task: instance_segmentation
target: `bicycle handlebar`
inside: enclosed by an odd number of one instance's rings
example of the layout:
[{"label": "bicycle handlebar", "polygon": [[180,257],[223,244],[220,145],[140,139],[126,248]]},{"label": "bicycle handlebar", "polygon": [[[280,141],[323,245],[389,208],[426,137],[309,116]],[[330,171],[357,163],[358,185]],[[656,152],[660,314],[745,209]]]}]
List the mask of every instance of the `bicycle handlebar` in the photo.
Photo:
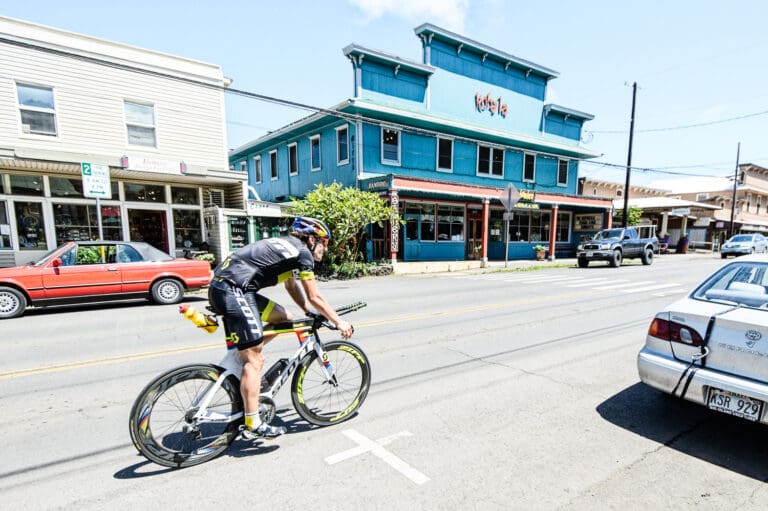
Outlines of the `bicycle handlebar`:
[{"label": "bicycle handlebar", "polygon": [[[341,316],[360,309],[367,306],[367,302],[355,302],[355,303],[340,307],[335,310],[338,315]],[[331,324],[325,316],[320,313],[312,311],[308,311],[308,316],[321,325],[332,330],[337,330],[335,326]]]}]

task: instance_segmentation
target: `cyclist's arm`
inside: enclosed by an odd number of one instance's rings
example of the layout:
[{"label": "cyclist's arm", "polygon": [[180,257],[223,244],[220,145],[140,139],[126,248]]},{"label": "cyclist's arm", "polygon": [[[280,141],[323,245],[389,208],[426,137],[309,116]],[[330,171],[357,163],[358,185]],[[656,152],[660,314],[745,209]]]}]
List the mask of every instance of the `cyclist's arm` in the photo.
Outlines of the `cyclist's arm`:
[{"label": "cyclist's arm", "polygon": [[306,313],[308,313],[310,309],[310,305],[305,296],[302,292],[293,275],[285,281],[286,290],[295,303]]},{"label": "cyclist's arm", "polygon": [[343,338],[349,338],[352,334],[352,326],[347,322],[340,318],[336,312],[320,293],[317,286],[317,281],[313,278],[301,279],[302,286],[308,300],[314,308],[334,324],[341,333]]}]

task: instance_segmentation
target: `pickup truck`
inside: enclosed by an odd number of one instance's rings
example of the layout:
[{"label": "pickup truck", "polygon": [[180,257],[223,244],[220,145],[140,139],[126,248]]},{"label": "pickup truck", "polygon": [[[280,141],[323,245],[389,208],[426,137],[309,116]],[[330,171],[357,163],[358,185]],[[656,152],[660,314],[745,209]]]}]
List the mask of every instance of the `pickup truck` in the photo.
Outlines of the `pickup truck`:
[{"label": "pickup truck", "polygon": [[644,265],[652,264],[654,255],[659,253],[659,240],[654,234],[654,226],[636,226],[638,227],[616,228],[603,230],[594,235],[592,239],[580,243],[577,248],[577,259],[579,267],[586,268],[590,261],[607,261],[613,267],[619,267],[623,259],[640,258]]}]

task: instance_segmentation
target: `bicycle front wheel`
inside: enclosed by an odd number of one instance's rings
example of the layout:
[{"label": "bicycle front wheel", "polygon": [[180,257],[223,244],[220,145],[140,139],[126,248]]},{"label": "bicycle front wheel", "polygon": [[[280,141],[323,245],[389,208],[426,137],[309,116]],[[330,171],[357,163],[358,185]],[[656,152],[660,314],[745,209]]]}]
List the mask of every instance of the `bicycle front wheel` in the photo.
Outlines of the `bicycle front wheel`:
[{"label": "bicycle front wheel", "polygon": [[301,360],[292,381],[291,394],[294,407],[301,417],[312,424],[323,426],[335,424],[350,419],[363,403],[369,390],[371,375],[370,365],[364,352],[356,345],[346,341],[338,341],[325,344],[324,349],[332,373],[335,377],[335,381],[329,381],[324,370],[324,361],[319,359],[316,352],[311,352]]},{"label": "bicycle front wheel", "polygon": [[174,369],[158,377],[147,385],[136,399],[130,412],[129,427],[132,441],[139,452],[149,460],[164,466],[180,468],[199,464],[209,460],[223,452],[236,437],[239,425],[243,420],[243,406],[238,380],[232,376],[227,377],[216,389],[205,411],[199,418],[195,418],[204,397],[219,379],[223,370],[213,365],[191,365]]}]

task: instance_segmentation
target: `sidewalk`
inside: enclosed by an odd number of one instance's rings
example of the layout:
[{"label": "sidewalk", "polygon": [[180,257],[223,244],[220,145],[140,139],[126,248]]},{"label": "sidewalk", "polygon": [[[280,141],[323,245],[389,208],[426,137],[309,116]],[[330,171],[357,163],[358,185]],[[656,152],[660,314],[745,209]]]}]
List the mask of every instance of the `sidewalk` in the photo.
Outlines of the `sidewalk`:
[{"label": "sidewalk", "polygon": [[[479,260],[458,261],[437,261],[397,262],[393,267],[393,274],[397,275],[414,274],[460,272],[467,272],[480,273],[500,270],[519,271],[530,269],[543,269],[559,267],[577,266],[577,258],[563,258],[552,261],[548,260],[541,261],[533,260],[508,260],[505,267],[505,261],[489,260],[484,268]],[[689,259],[701,259],[705,258],[720,259],[719,253],[706,250],[692,250],[685,254],[669,253],[655,256],[654,264],[670,260]],[[639,260],[628,260],[628,264],[639,264]],[[596,266],[601,264],[606,265],[608,263],[590,263]]]}]

